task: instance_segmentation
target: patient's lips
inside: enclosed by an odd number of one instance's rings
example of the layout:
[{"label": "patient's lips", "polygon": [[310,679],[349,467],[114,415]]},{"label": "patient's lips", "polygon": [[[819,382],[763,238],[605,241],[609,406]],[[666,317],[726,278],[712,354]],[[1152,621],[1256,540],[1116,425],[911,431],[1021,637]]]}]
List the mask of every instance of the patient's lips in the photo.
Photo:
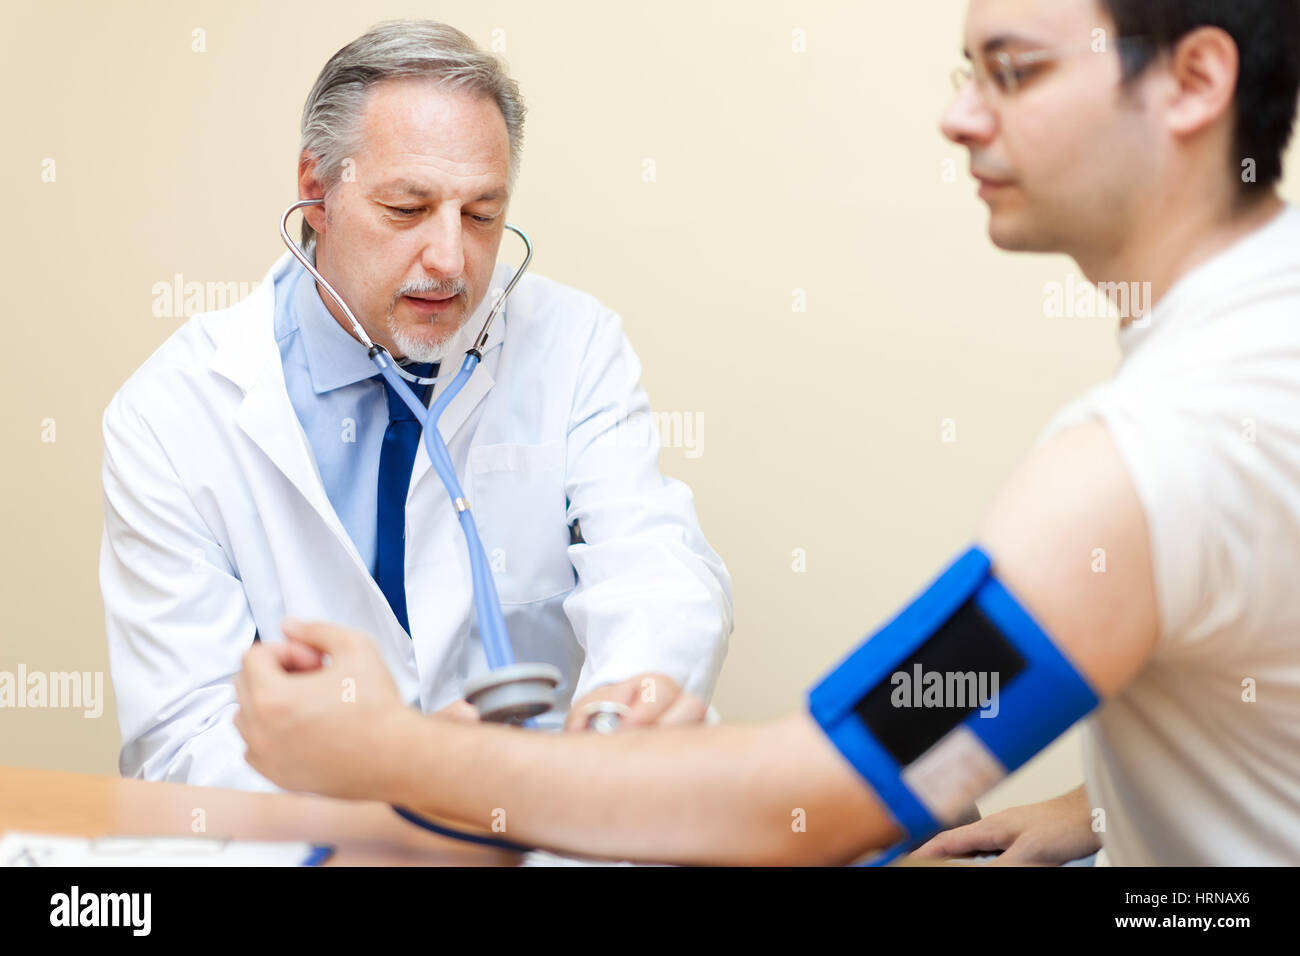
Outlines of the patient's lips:
[{"label": "patient's lips", "polygon": [[1014,181],[1008,177],[1001,177],[972,170],[972,176],[980,183],[979,196],[987,200],[1014,185]]}]

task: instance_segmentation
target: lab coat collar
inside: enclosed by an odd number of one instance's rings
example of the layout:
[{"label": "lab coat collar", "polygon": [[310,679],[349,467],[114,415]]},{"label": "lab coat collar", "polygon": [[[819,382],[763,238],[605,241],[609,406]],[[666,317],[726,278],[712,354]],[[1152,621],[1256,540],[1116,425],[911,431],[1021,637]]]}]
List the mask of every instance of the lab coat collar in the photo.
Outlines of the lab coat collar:
[{"label": "lab coat collar", "polygon": [[378,374],[363,344],[341,325],[327,309],[310,274],[304,269],[300,269],[292,290],[292,310],[303,345],[314,392],[318,395],[371,378]]},{"label": "lab coat collar", "polygon": [[[284,410],[292,414],[285,387],[279,351],[274,336],[275,284],[291,271],[306,272],[287,250],[272,266],[252,293],[231,308],[201,315],[197,318],[216,347],[208,368],[235,383],[246,395],[261,380],[277,381],[284,394]],[[443,414],[440,430],[446,439],[451,437],[494,383],[482,364]],[[493,299],[491,292],[457,334],[453,348],[442,364],[441,374],[458,371],[466,351],[472,346]],[[484,352],[485,356],[503,343],[510,307],[508,303],[493,324]],[[503,288],[511,273],[511,266],[501,264],[493,274],[492,290]],[[301,284],[315,293],[314,283],[308,281]],[[339,326],[339,333],[348,334]]]},{"label": "lab coat collar", "polygon": [[[308,502],[350,556],[360,580],[365,582],[381,615],[386,615],[388,639],[404,655],[411,655],[411,643],[392,613],[327,495],[305,433],[288,396],[275,330],[276,281],[288,278],[291,271],[306,271],[287,250],[273,265],[253,293],[229,309],[198,315],[195,320],[212,341],[215,351],[207,367],[236,385],[244,395],[235,413],[235,423]],[[492,387],[493,381],[485,368],[480,367],[444,412],[439,430],[448,441]],[[414,467],[411,489],[419,476],[432,470],[422,442]],[[503,341],[505,310],[495,324],[484,354]],[[465,338],[464,350],[469,348],[482,319],[469,322],[458,336],[457,348]],[[281,294],[293,294],[282,282]]]},{"label": "lab coat collar", "polygon": [[[292,290],[292,309],[303,343],[314,391],[317,395],[379,376],[363,345],[329,313],[313,279],[305,269],[300,269]],[[491,298],[485,296],[485,301],[464,326],[472,329],[471,340],[451,353],[453,362],[443,362],[443,370],[454,363],[453,371],[459,368],[460,358],[471,345],[487,313]],[[313,244],[307,251],[314,264],[314,248]]]},{"label": "lab coat collar", "polygon": [[[306,272],[288,250],[272,266],[254,292],[231,308],[197,317],[216,347],[208,368],[237,385],[245,395],[236,415],[236,422],[287,477],[355,553],[355,547],[327,497],[312,456],[309,443],[289,399],[274,330],[276,283],[292,271]],[[503,342],[510,307],[509,303],[493,324],[480,366],[442,414],[438,427],[444,441],[448,443],[495,384],[485,359]],[[491,292],[458,334],[448,360],[444,361],[439,375],[460,371],[461,357],[473,344],[493,299]],[[420,478],[432,468],[422,442],[413,466],[410,494],[414,492]],[[494,274],[491,289],[503,288],[512,271],[504,264]],[[304,283],[315,294],[314,283]]]}]

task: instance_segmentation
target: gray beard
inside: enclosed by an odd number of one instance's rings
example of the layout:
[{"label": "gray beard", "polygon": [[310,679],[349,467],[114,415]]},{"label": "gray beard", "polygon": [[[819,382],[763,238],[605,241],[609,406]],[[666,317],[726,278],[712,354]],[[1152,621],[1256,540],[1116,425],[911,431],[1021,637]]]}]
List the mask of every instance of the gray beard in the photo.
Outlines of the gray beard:
[{"label": "gray beard", "polygon": [[390,336],[394,344],[409,361],[420,363],[443,361],[451,352],[459,331],[459,327],[439,342],[432,343],[422,336],[413,335],[404,327],[398,325],[390,312],[387,323]]}]

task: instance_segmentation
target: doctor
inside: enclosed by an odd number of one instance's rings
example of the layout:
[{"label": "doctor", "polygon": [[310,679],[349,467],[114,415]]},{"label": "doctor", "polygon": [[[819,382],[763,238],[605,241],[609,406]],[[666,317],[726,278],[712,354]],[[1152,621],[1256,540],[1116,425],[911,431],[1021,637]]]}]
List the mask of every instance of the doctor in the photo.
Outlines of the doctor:
[{"label": "doctor", "polygon": [[[459,526],[419,439],[419,427],[378,375],[338,309],[286,252],[250,297],[229,309],[196,316],[164,343],[117,393],[103,416],[105,519],[100,566],[109,651],[122,731],[122,775],[251,789],[275,788],[244,760],[232,681],[253,641],[278,642],[285,615],[319,617],[369,634],[407,704],[459,714],[464,681],[487,669],[474,621],[469,567]],[[615,314],[587,295],[543,278],[526,277],[495,324],[481,364],[438,425],[476,513],[518,659],[556,664],[574,701],[614,698],[633,707],[632,724],[681,723],[702,720],[732,625],[730,576],[699,530],[689,489],[657,472],[658,438],[630,425],[650,412],[637,361]],[[524,109],[515,83],[460,31],[428,20],[381,24],[336,53],[321,71],[304,107],[299,196],[326,200],[305,212],[304,245],[373,338],[419,375],[455,370],[510,269],[494,269],[519,158]]]}]

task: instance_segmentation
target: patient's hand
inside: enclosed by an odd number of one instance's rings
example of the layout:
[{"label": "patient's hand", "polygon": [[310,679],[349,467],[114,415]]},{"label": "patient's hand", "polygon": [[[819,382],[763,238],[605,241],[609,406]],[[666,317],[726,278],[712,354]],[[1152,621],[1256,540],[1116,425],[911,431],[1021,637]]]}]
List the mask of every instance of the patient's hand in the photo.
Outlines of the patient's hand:
[{"label": "patient's hand", "polygon": [[1045,802],[1012,808],[991,815],[971,824],[954,828],[940,833],[915,851],[914,856],[929,858],[945,858],[992,852],[1000,854],[994,864],[1012,865],[1019,864],[1059,865],[1096,852],[1101,848],[1099,835],[1091,829],[1092,816],[1084,789],[1081,785],[1069,793]]},{"label": "patient's hand", "polygon": [[703,721],[707,712],[707,705],[696,696],[681,689],[674,679],[662,674],[647,673],[619,682],[600,686],[572,704],[565,725],[565,730],[586,730],[587,715],[583,712],[585,705],[598,701],[613,701],[627,706],[630,712],[623,718],[623,726],[666,726],[699,723]]}]

